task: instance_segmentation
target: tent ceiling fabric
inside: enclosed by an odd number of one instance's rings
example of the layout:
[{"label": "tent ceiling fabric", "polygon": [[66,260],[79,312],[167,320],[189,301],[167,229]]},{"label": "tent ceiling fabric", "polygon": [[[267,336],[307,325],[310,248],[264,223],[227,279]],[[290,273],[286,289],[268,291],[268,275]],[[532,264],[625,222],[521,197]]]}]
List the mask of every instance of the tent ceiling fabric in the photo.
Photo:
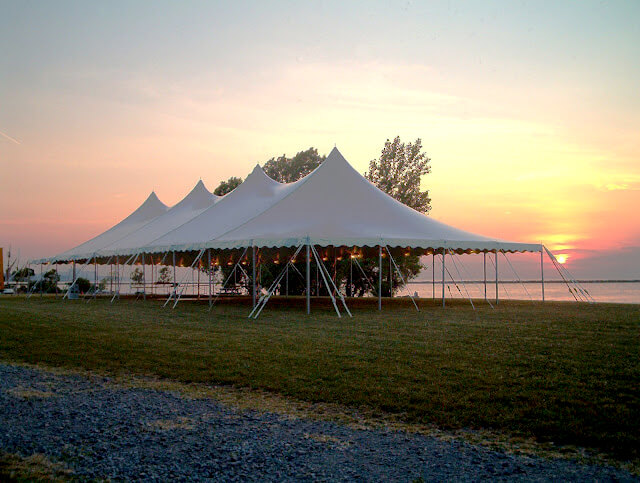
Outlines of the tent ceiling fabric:
[{"label": "tent ceiling fabric", "polygon": [[430,250],[449,249],[456,252],[491,251],[541,251],[541,244],[511,242],[475,234],[447,225],[404,205],[380,190],[355,170],[335,147],[324,162],[309,175],[293,183],[281,184],[268,177],[257,165],[244,182],[224,197],[214,197],[200,181],[183,200],[170,209],[160,202],[154,193],[130,216],[104,233],[69,251],[46,260],[59,261],[86,259],[91,256],[130,255],[136,253],[154,253],[168,251],[188,251],[206,249],[231,249],[249,247],[290,247],[308,243],[321,246],[350,246],[371,247],[380,245]]}]

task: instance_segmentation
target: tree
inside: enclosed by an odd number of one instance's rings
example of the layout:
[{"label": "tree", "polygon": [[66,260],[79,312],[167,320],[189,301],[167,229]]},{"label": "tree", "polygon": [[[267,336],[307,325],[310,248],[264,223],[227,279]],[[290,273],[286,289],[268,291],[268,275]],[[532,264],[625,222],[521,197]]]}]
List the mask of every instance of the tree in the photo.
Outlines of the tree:
[{"label": "tree", "polygon": [[33,269],[26,267],[21,268],[23,269],[19,269],[13,272],[12,276],[15,281],[23,282],[28,281],[31,277],[35,275],[35,273]]},{"label": "tree", "polygon": [[141,268],[137,267],[136,267],[134,271],[131,272],[130,277],[130,278],[134,284],[138,284],[138,285],[142,284],[144,278],[144,274]]},{"label": "tree", "polygon": [[236,177],[231,177],[226,181],[221,181],[217,188],[215,189],[213,193],[218,196],[222,196],[230,192],[242,183],[242,178]]},{"label": "tree", "polygon": [[[399,135],[392,141],[387,139],[378,160],[371,160],[365,177],[383,191],[404,204],[427,215],[431,208],[431,201],[428,190],[422,191],[420,186],[422,176],[431,172],[430,159],[422,150],[422,145],[420,137],[413,143],[402,143]],[[407,256],[396,259],[397,267],[402,273],[405,281],[411,280],[417,276],[422,268],[418,256]],[[402,286],[400,278],[395,270],[390,270],[389,261],[384,260],[382,268],[383,274],[382,295],[387,296],[391,295],[390,282],[393,286],[393,292],[398,291]],[[371,277],[377,280],[378,267],[367,272]]]},{"label": "tree", "polygon": [[58,283],[60,279],[59,275],[55,269],[52,269],[44,273],[42,282],[42,291],[47,293],[52,292],[57,292],[58,287]]},{"label": "tree", "polygon": [[74,284],[78,289],[81,293],[85,293],[89,291],[92,285],[90,281],[86,278],[78,277]]},{"label": "tree", "polygon": [[404,204],[418,211],[427,214],[431,208],[431,201],[428,190],[422,191],[420,187],[421,179],[423,175],[430,173],[431,169],[429,164],[430,158],[423,151],[420,137],[413,143],[403,144],[398,136],[392,141],[386,140],[379,159],[370,161],[369,170],[364,176],[383,191]]},{"label": "tree", "polygon": [[167,284],[171,281],[171,276],[169,272],[169,268],[165,266],[159,270],[157,283],[160,284]]},{"label": "tree", "polygon": [[275,180],[282,183],[287,183],[294,182],[310,173],[320,165],[326,158],[326,156],[320,156],[315,148],[312,147],[307,150],[299,152],[292,158],[287,158],[285,154],[277,158],[272,158],[265,163],[263,167],[264,172],[270,177]]}]

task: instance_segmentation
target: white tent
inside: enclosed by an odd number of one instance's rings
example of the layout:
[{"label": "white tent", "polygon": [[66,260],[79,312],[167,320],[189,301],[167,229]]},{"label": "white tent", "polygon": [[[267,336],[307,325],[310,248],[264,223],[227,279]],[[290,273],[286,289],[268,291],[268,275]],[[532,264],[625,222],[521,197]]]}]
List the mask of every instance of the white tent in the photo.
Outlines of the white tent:
[{"label": "white tent", "polygon": [[62,262],[86,259],[92,257],[98,252],[113,243],[135,232],[155,218],[166,212],[169,208],[159,200],[155,192],[152,192],[142,204],[137,209],[124,219],[104,232],[89,240],[69,250],[51,258],[36,261],[36,263],[45,261],[52,262]]},{"label": "white tent", "polygon": [[106,246],[99,252],[101,256],[124,255],[135,253],[141,247],[192,220],[205,210],[213,205],[221,199],[207,190],[201,179],[186,197],[162,214],[156,217],[138,229]]},{"label": "white tent", "polygon": [[260,166],[256,165],[245,181],[215,204],[182,225],[158,238],[151,243],[138,247],[139,252],[161,252],[174,250],[183,251],[206,247],[208,242],[254,218],[265,210],[284,198],[304,180],[289,184],[281,184],[268,177]]},{"label": "white tent", "polygon": [[[107,257],[172,251],[174,267],[176,251],[189,252],[194,264],[201,258],[205,250],[246,249],[252,246],[253,276],[255,282],[256,248],[298,247],[293,257],[306,245],[307,271],[307,310],[309,310],[309,262],[311,252],[318,259],[314,246],[355,247],[377,247],[381,264],[384,248],[391,255],[389,248],[398,247],[415,249],[415,253],[440,253],[443,257],[443,286],[444,282],[444,255],[450,253],[496,252],[496,275],[498,252],[543,252],[542,244],[512,242],[471,233],[445,224],[407,207],[380,190],[352,168],[335,147],[325,161],[309,175],[293,183],[281,184],[268,177],[257,165],[244,182],[222,198],[214,197],[200,181],[185,198],[171,209],[159,201],[154,193],[131,215],[104,233],[75,248],[45,261],[103,260]],[[256,291],[254,284],[253,293],[255,307]],[[379,288],[383,278],[379,272]],[[210,251],[207,263],[212,263]]]},{"label": "white tent", "polygon": [[[325,161],[313,172],[297,182],[275,188],[276,194],[254,202],[264,204],[254,207],[255,216],[248,218],[246,213],[229,198],[230,211],[226,213],[227,222],[221,225],[202,216],[189,223],[195,229],[188,233],[180,230],[185,236],[173,238],[171,243],[164,244],[163,249],[183,251],[207,248],[278,247],[307,244],[325,246],[384,246],[465,251],[487,250],[540,252],[541,244],[518,243],[489,238],[464,231],[437,221],[404,205],[380,190],[350,166],[335,147]],[[222,211],[222,202],[210,208],[210,212]],[[248,198],[239,196],[245,203]],[[239,211],[244,216],[236,216]]]}]

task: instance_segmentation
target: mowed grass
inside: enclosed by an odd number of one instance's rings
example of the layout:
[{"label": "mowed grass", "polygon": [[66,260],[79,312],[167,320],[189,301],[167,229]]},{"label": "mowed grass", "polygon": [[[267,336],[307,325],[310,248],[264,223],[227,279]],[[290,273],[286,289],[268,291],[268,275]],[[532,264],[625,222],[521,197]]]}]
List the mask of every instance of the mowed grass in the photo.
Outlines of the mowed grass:
[{"label": "mowed grass", "polygon": [[330,402],[398,415],[405,421],[434,424],[442,428],[483,428],[563,444],[595,448],[621,460],[638,459],[640,443],[640,305],[506,302],[494,310],[482,304],[476,311],[462,301],[443,309],[424,300],[421,313],[408,306],[384,308],[380,314],[374,307],[353,307],[354,317],[338,319],[328,307],[317,309],[308,317],[301,308],[268,307],[257,321],[247,319],[247,306],[221,305],[208,314],[206,306],[186,302],[174,310],[162,308],[159,301],[82,302],[36,297],[30,299],[0,298],[0,359],[124,374],[152,375],[184,382],[199,382],[259,388],[311,402]]}]

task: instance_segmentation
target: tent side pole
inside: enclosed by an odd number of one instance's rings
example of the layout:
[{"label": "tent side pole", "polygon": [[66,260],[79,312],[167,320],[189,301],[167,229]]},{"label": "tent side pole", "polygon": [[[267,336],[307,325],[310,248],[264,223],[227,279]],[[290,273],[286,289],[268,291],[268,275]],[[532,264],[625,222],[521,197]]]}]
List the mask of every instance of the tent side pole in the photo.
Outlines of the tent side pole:
[{"label": "tent side pole", "polygon": [[309,315],[311,306],[310,293],[311,287],[310,274],[311,270],[310,265],[310,245],[311,244],[307,243],[306,248],[306,307],[307,315]]},{"label": "tent side pole", "polygon": [[211,250],[210,248],[207,250],[208,254],[208,263],[207,267],[208,279],[208,283],[209,307],[211,307],[212,299],[212,278],[211,257]]},{"label": "tent side pole", "polygon": [[[172,287],[173,287],[172,295],[174,294],[177,289],[176,282],[176,268],[175,253],[175,249],[172,253],[173,274],[173,283]],[[169,301],[171,298],[170,296]]]},{"label": "tent side pole", "polygon": [[445,250],[443,247],[442,254],[442,306],[444,309],[445,305],[446,296],[445,285]]},{"label": "tent side pole", "polygon": [[498,305],[499,301],[499,284],[498,263],[498,249],[496,249],[495,254],[495,304]]},{"label": "tent side pole", "polygon": [[382,307],[382,252],[382,247],[383,246],[379,245],[379,264],[378,297],[378,310],[381,311]]},{"label": "tent side pole", "polygon": [[435,300],[435,250],[432,254],[432,299]]},{"label": "tent side pole", "polygon": [[[390,260],[389,263],[389,282],[390,296],[390,300],[393,296],[393,269],[391,259],[391,255],[389,251]],[[387,248],[387,252],[388,250],[388,246],[386,246]]]},{"label": "tent side pole", "polygon": [[545,291],[544,270],[544,261],[542,245],[541,244],[540,259],[541,280],[542,300],[544,303],[545,301]]},{"label": "tent side pole", "polygon": [[487,280],[486,261],[486,252],[483,252],[483,267],[484,287],[484,298],[486,302],[487,300]]},{"label": "tent side pole", "polygon": [[252,307],[255,308],[256,304],[256,292],[257,294],[256,285],[256,249],[255,245],[252,245]]},{"label": "tent side pole", "polygon": [[145,257],[143,252],[141,255],[142,274],[143,292],[143,300],[147,301],[146,300],[146,272]]}]

